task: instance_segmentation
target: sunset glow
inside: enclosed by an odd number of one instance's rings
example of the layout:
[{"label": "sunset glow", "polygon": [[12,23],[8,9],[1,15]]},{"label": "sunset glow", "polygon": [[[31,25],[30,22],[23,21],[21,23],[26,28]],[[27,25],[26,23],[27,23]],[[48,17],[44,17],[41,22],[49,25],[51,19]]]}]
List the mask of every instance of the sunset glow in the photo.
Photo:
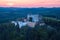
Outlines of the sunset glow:
[{"label": "sunset glow", "polygon": [[60,7],[60,0],[0,0],[0,7]]}]

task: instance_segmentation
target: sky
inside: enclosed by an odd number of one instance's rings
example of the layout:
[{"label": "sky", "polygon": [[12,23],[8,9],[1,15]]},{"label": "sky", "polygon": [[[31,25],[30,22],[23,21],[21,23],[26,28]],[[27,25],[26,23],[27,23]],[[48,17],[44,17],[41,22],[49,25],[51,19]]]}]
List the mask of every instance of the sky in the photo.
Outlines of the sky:
[{"label": "sky", "polygon": [[60,7],[60,0],[0,0],[0,7]]}]

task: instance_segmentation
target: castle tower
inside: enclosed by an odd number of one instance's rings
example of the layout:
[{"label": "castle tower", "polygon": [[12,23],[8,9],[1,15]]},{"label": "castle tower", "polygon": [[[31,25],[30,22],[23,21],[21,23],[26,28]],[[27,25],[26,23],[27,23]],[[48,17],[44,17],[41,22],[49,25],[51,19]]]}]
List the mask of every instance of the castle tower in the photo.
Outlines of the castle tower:
[{"label": "castle tower", "polygon": [[32,14],[28,15],[27,16],[28,21],[34,22],[38,22],[39,20],[39,15],[30,15]]}]

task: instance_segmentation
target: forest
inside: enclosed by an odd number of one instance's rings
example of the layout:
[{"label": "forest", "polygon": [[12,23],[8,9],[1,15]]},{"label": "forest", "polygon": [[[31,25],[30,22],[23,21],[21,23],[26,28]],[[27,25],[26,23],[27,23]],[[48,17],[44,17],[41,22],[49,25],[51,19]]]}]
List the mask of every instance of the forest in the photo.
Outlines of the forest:
[{"label": "forest", "polygon": [[[60,8],[0,8],[0,40],[60,40]],[[24,17],[28,14],[38,14],[43,16],[43,19],[46,25],[42,26],[37,25],[33,28],[26,26],[25,26],[21,28],[20,29],[18,25],[16,26],[13,24],[11,24],[12,19],[13,20],[15,20],[19,18]]]},{"label": "forest", "polygon": [[[19,28],[18,24],[16,27],[14,24],[8,23],[4,23],[0,24],[0,40],[60,40],[60,21],[58,20],[56,20],[52,18],[44,17],[43,20],[44,18],[44,22],[47,24],[45,26],[41,26],[37,25],[33,28],[26,26],[25,26],[21,28]],[[49,28],[48,26],[49,24]]]}]

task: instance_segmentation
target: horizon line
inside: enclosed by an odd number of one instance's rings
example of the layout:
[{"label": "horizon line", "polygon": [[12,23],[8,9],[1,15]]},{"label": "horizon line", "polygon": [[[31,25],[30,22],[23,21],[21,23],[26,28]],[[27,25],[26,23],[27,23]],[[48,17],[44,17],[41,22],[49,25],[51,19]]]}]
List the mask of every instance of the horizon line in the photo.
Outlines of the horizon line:
[{"label": "horizon line", "polygon": [[60,7],[0,7],[1,8],[60,8]]}]

